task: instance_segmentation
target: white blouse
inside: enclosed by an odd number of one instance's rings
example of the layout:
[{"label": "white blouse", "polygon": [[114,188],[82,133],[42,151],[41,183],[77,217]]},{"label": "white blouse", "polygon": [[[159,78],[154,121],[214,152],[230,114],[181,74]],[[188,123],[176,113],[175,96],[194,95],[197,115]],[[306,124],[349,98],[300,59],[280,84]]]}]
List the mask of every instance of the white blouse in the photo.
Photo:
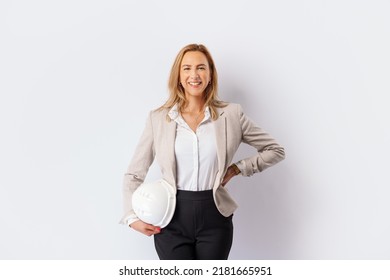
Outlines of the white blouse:
[{"label": "white blouse", "polygon": [[195,133],[187,124],[178,111],[177,104],[168,113],[169,117],[177,123],[175,145],[175,151],[177,174],[176,183],[177,181],[177,190],[197,191],[212,190],[218,169],[217,147],[214,127],[208,106],[205,110],[205,115]]}]

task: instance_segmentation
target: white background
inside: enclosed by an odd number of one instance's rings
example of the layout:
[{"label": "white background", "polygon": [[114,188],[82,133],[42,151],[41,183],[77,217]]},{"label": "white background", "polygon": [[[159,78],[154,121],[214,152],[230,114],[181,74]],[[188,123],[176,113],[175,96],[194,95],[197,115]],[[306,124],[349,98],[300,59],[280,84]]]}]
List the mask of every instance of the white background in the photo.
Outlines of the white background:
[{"label": "white background", "polygon": [[[234,215],[235,235],[230,259],[390,259],[390,229],[389,128],[390,26],[390,4],[386,0],[278,1],[178,1],[86,1],[38,1],[2,1],[0,5],[0,171],[0,259],[157,259],[152,240],[117,224],[122,214],[121,195],[122,178],[150,110],[162,104],[167,98],[167,78],[175,55],[187,43],[204,43],[212,53],[218,69],[221,99],[242,104],[246,114],[274,136],[286,149],[286,160],[261,174],[248,178],[236,177],[229,183],[229,190],[240,206]],[[236,156],[237,160],[254,152],[250,147],[242,146]],[[148,178],[159,178],[158,166],[153,165]]]}]

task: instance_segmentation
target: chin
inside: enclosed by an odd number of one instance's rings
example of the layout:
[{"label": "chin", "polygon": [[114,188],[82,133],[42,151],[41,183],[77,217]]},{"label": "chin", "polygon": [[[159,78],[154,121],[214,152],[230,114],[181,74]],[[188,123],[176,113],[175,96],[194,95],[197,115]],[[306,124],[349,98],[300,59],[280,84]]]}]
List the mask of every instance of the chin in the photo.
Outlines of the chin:
[{"label": "chin", "polygon": [[199,93],[200,92],[196,93],[188,93],[188,95],[196,97],[203,97],[203,92]]},{"label": "chin", "polygon": [[186,95],[187,94],[191,96],[196,96],[198,97],[203,96],[204,89],[203,91],[195,91],[189,90],[191,91],[186,91]]}]

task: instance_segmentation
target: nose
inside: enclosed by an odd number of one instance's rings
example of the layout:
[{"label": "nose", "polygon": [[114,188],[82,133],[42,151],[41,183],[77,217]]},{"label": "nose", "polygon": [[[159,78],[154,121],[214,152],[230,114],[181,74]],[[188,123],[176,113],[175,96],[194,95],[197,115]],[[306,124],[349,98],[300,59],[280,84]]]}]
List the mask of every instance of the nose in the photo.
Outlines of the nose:
[{"label": "nose", "polygon": [[190,76],[192,78],[198,78],[199,76],[199,75],[196,69],[195,69],[191,71]]}]

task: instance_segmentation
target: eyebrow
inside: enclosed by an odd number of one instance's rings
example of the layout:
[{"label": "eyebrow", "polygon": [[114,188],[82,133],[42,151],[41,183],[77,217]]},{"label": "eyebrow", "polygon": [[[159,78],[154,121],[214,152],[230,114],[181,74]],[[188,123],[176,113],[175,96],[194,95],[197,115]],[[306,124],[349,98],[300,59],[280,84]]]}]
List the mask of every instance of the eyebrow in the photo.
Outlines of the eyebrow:
[{"label": "eyebrow", "polygon": [[[183,63],[182,68],[185,67],[189,67],[193,66],[188,64],[184,64]],[[198,66],[196,67],[202,66],[206,66],[206,64],[200,64],[195,66]]]}]

